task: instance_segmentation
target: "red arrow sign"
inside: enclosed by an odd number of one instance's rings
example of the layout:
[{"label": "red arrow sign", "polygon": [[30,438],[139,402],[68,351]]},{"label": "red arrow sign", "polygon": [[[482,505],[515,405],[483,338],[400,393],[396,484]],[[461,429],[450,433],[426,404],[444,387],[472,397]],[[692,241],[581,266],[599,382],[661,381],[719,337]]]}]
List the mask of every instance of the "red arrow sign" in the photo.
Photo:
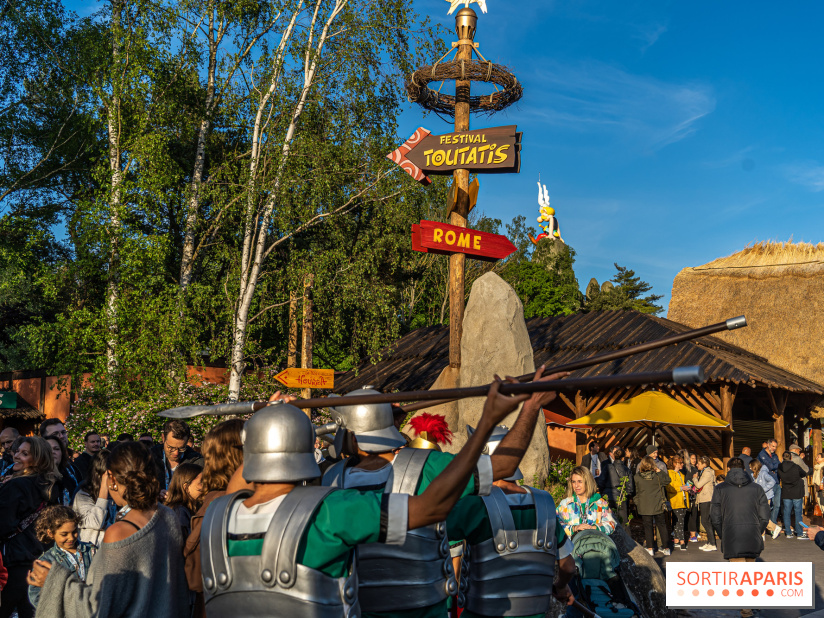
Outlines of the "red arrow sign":
[{"label": "red arrow sign", "polygon": [[463,253],[478,259],[493,261],[506,258],[517,250],[507,237],[432,221],[422,220],[419,225],[412,225],[412,249],[418,251],[442,254]]}]

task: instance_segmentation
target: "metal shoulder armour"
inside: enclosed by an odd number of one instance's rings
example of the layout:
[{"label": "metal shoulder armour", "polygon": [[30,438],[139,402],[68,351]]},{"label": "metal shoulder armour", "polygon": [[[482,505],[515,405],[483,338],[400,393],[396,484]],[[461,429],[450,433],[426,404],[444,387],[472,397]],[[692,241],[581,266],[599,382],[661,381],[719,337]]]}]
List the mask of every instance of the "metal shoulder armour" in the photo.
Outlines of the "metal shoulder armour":
[{"label": "metal shoulder armour", "polygon": [[535,529],[517,530],[504,491],[494,486],[489,496],[483,497],[493,535],[491,539],[466,548],[462,557],[461,590],[458,601],[461,606],[480,615],[495,616],[521,616],[546,613],[550,606],[550,588],[554,579],[557,550],[555,539],[556,514],[554,502],[550,494],[544,491],[524,486],[532,498],[535,509],[536,525]]},{"label": "metal shoulder armour", "polygon": [[347,460],[344,459],[329,467],[324,473],[322,479],[322,485],[326,487],[331,487],[341,489],[345,488],[344,482],[345,480],[345,473],[347,465]]},{"label": "metal shoulder armour", "polygon": [[[359,603],[364,612],[392,612],[423,608],[438,604],[457,593],[457,586],[444,522],[408,531],[403,544],[367,544],[358,546]],[[402,493],[415,496],[428,456],[433,451],[406,447],[400,450],[393,462],[392,472],[384,493]]]},{"label": "metal shoulder armour", "polygon": [[228,532],[229,518],[238,501],[248,497],[249,492],[241,492],[215,500],[207,510],[201,533],[201,557],[207,617],[240,616],[254,618],[276,616],[298,616],[312,618],[356,618],[360,616],[357,594],[358,583],[353,553],[348,576],[335,578],[297,563],[298,548],[313,515],[324,499],[336,489],[325,487],[297,486],[287,495],[275,513],[264,536],[261,554],[247,555],[230,555],[228,549]]}]

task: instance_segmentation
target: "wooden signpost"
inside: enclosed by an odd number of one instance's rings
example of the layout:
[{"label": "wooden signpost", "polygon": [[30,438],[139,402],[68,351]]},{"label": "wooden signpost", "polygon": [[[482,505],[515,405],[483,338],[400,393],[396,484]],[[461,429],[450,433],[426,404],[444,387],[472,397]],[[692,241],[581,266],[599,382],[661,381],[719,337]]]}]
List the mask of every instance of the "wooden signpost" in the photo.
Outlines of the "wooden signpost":
[{"label": "wooden signpost", "polygon": [[462,253],[477,259],[492,261],[506,258],[517,250],[508,238],[504,236],[432,221],[423,220],[419,223],[412,226],[412,248],[416,251],[449,255],[456,252]]},{"label": "wooden signpost", "polygon": [[[453,174],[454,179],[447,205],[449,225],[428,221],[413,226],[413,247],[419,251],[449,254],[449,322],[450,328],[449,365],[456,370],[461,366],[461,343],[465,296],[465,257],[491,260],[502,259],[516,250],[504,237],[466,229],[468,215],[477,200],[478,188],[477,178],[470,186],[470,173],[517,173],[520,169],[521,134],[514,125],[469,131],[470,112],[493,113],[504,109],[521,98],[523,89],[515,76],[504,67],[487,61],[480,53],[478,44],[474,42],[478,15],[468,6],[476,1],[486,13],[485,0],[451,0],[453,11],[461,2],[466,6],[456,14],[455,27],[458,40],[452,44],[455,60],[447,61],[450,51],[433,64],[421,67],[406,78],[408,99],[437,114],[454,114],[454,133],[435,135],[421,127],[402,145],[387,156],[415,179],[425,185],[432,183],[429,175]],[[430,82],[455,80],[455,96],[429,88]],[[486,95],[471,94],[472,81],[491,84],[496,92]],[[478,56],[479,62],[473,61],[473,53]]]},{"label": "wooden signpost", "polygon": [[334,389],[334,370],[327,369],[290,368],[281,372],[274,377],[288,388],[315,389]]}]

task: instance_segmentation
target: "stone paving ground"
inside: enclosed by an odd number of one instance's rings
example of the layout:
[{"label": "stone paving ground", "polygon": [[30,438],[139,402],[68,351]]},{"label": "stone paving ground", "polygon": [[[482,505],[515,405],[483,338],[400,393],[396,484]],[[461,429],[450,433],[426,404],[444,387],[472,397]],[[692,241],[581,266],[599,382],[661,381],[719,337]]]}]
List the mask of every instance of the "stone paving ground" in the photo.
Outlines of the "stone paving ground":
[{"label": "stone paving ground", "polygon": [[[792,610],[766,609],[756,612],[756,616],[764,618],[795,618],[803,615],[809,618],[824,618],[824,552],[811,540],[802,541],[784,538],[783,534],[775,541],[768,535],[765,544],[765,549],[759,560],[770,562],[813,562],[816,582],[815,609]],[[671,556],[664,557],[659,553],[654,557],[666,574],[666,562],[724,562],[721,550],[713,552],[703,552],[698,549],[702,543],[691,543],[686,551],[675,550]],[[740,616],[740,612],[731,610],[692,610],[686,615],[703,618],[734,618]]]}]

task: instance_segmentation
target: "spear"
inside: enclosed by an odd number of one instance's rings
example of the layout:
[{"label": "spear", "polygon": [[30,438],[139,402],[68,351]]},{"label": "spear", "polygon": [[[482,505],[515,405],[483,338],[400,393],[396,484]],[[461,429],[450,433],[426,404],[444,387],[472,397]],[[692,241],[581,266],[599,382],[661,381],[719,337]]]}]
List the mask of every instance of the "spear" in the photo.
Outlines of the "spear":
[{"label": "spear", "polygon": [[[692,340],[726,330],[733,330],[747,326],[746,318],[742,315],[719,323],[695,329],[660,339],[597,355],[584,359],[549,368],[544,371],[544,376],[562,372],[569,372],[623,358],[686,341]],[[455,398],[444,399],[438,400],[428,400],[402,406],[403,413],[407,413],[439,405],[453,402]],[[532,380],[535,372],[521,375],[516,379],[523,382]]]},{"label": "spear", "polygon": [[[679,367],[665,371],[625,374],[521,383],[503,383],[498,391],[505,395],[517,395],[537,392],[591,390],[661,383],[690,384],[701,384],[705,378],[701,366]],[[301,399],[294,400],[291,405],[301,408],[312,408],[384,403],[395,403],[412,400],[450,400],[486,396],[492,384],[482,386],[448,389],[397,392],[393,393]],[[184,419],[207,415],[214,416],[237,415],[253,413],[271,404],[267,401],[255,401],[207,405],[185,406],[158,412],[161,417]]]}]

